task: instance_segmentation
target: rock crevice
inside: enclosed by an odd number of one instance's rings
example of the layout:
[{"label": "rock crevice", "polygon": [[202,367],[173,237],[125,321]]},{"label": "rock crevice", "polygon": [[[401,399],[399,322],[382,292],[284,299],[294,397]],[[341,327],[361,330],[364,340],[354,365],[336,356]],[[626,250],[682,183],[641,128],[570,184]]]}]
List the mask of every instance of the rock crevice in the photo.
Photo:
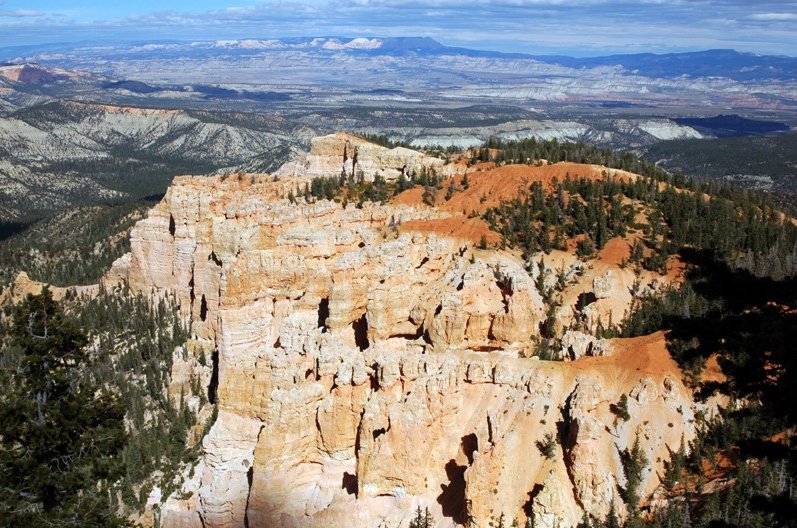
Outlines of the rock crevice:
[{"label": "rock crevice", "polygon": [[[193,340],[214,351],[208,391],[219,417],[204,440],[191,502],[172,496],[163,507],[164,527],[298,526],[303,527],[397,525],[410,519],[418,506],[428,508],[442,528],[472,520],[482,525],[503,515],[521,521],[533,514],[537,526],[576,526],[585,512],[602,519],[612,507],[622,512],[617,490],[623,479],[618,454],[641,428],[650,460],[661,461],[694,433],[691,396],[665,349],[663,336],[607,341],[571,334],[566,346],[571,362],[548,362],[532,357],[546,308],[535,284],[539,266],[530,267],[512,252],[477,250],[472,243],[448,236],[388,229],[391,219],[424,220],[446,214],[422,205],[365,204],[360,208],[324,201],[293,204],[286,197],[300,179],[319,171],[287,167],[276,181],[271,176],[177,177],[161,203],[132,230],[131,255],[118,261],[106,281],[126,281],[134,290],[175,292],[184,315],[192,320]],[[356,165],[365,168],[396,155],[390,166],[410,166],[418,155],[373,149],[359,144]],[[556,420],[565,408],[566,443],[547,458],[536,445],[548,435],[559,435]],[[613,284],[628,281],[621,268],[600,269],[595,298],[604,299]],[[629,421],[619,423],[609,408],[623,394],[629,394]],[[343,145],[321,146],[312,154],[342,163]],[[645,474],[644,490],[651,492],[657,483],[656,470]]]}]

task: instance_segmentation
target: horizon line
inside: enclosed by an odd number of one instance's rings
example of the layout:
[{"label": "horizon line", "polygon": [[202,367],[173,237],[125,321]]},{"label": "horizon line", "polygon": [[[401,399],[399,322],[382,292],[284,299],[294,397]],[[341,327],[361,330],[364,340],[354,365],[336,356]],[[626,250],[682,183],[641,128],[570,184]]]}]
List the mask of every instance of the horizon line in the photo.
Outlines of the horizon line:
[{"label": "horizon line", "polygon": [[[277,41],[282,42],[318,39],[338,39],[349,42],[359,39],[390,41],[416,39],[434,42],[447,49],[487,53],[498,55],[530,58],[541,57],[561,57],[582,59],[621,56],[651,55],[658,56],[695,54],[722,51],[751,56],[797,59],[795,55],[741,51],[734,48],[690,48],[683,51],[671,51],[657,52],[653,51],[617,52],[592,54],[543,52],[539,53],[516,51],[503,51],[492,48],[480,48],[445,44],[435,37],[420,35],[390,36],[349,36],[328,34],[323,35],[285,36],[281,37],[267,36],[258,36],[227,38],[200,39],[176,36],[170,37],[146,39],[126,38],[105,38],[49,41],[32,44],[25,44],[6,46],[0,46],[0,50],[19,50],[62,45],[113,44],[170,43],[202,43],[256,41]],[[347,49],[354,52],[370,50]]]}]

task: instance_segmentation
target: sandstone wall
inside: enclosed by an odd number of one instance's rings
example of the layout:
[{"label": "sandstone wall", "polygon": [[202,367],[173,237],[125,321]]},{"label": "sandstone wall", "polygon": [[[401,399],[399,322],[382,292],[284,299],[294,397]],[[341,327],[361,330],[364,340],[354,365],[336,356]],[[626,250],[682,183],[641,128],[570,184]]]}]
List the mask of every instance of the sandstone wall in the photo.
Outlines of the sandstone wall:
[{"label": "sandstone wall", "polygon": [[[443,213],[424,207],[367,204],[361,209],[325,202],[291,204],[284,196],[296,183],[291,177],[245,176],[222,178],[177,178],[165,197],[133,230],[131,255],[118,260],[106,281],[127,281],[136,291],[167,290],[177,293],[183,313],[193,320],[194,347],[210,351],[215,372],[203,375],[219,408],[218,419],[203,442],[203,455],[193,477],[163,506],[164,527],[406,526],[417,506],[428,507],[441,527],[473,523],[483,527],[502,514],[521,523],[532,514],[538,527],[576,526],[584,511],[601,518],[611,509],[624,513],[618,490],[625,484],[619,456],[638,436],[651,464],[645,474],[645,492],[653,492],[669,452],[693,436],[693,402],[659,334],[638,340],[615,340],[595,347],[573,334],[571,347],[602,351],[602,358],[580,352],[569,362],[541,361],[531,356],[546,309],[534,283],[540,266],[528,270],[519,257],[504,251],[482,251],[458,239],[398,231],[394,226],[406,221],[441,217]],[[627,393],[631,420],[622,421],[609,408]],[[547,459],[537,446],[548,434],[557,440],[553,456]],[[618,267],[609,281],[598,281],[596,296],[606,296],[607,283],[626,275]],[[584,290],[593,280],[573,273],[572,286]]]},{"label": "sandstone wall", "polygon": [[336,133],[312,139],[310,153],[302,156],[279,169],[276,174],[280,177],[301,177],[305,179],[316,177],[338,177],[342,174],[357,176],[361,174],[365,181],[373,181],[378,174],[387,180],[398,179],[401,174],[419,173],[423,168],[441,170],[444,164],[443,160],[423,154],[415,150],[399,147],[391,149],[371,143],[352,134]]}]

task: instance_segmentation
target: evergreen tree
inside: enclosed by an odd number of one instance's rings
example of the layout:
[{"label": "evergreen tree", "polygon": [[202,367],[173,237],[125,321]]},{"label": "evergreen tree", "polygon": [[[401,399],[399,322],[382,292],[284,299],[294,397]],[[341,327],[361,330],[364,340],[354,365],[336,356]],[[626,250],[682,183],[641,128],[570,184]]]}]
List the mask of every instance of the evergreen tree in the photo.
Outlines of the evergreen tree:
[{"label": "evergreen tree", "polygon": [[640,488],[642,481],[643,472],[648,464],[648,461],[640,445],[638,436],[636,436],[631,448],[623,454],[623,463],[626,479],[626,486],[624,492],[624,498],[629,510],[630,518],[636,518],[639,512]]},{"label": "evergreen tree", "polygon": [[536,445],[542,455],[547,459],[551,459],[555,456],[556,452],[556,437],[550,433],[546,433],[543,439],[536,442]]},{"label": "evergreen tree", "polygon": [[617,404],[612,404],[610,407],[611,410],[616,416],[624,421],[628,421],[630,419],[630,415],[628,411],[628,397],[624,392],[621,396]]},{"label": "evergreen tree", "polygon": [[96,359],[86,352],[87,336],[54,300],[48,288],[40,294],[29,296],[14,310],[10,346],[4,352],[4,360],[0,380],[4,388],[0,404],[0,527],[40,526],[111,527],[126,524],[115,517],[109,498],[109,487],[121,474],[121,465],[115,455],[124,446],[123,410],[116,396],[95,381],[88,370]]},{"label": "evergreen tree", "polygon": [[409,524],[409,528],[433,528],[433,521],[429,509],[421,510],[419,505],[416,510],[415,517],[411,520]]},{"label": "evergreen tree", "polygon": [[609,512],[604,523],[605,528],[620,528],[620,522],[618,517],[614,508],[614,503],[612,502]]}]

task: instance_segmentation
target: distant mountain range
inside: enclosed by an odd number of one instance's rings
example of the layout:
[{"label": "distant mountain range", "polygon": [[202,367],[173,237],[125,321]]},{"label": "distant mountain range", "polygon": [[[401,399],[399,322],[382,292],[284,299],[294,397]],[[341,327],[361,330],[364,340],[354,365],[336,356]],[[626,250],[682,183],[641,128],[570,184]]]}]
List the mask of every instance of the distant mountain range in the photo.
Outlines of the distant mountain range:
[{"label": "distant mountain range", "polygon": [[[470,147],[491,138],[510,140],[530,137],[590,143],[605,147],[639,151],[669,140],[702,141],[707,137],[764,136],[797,130],[797,58],[761,56],[725,51],[662,55],[644,54],[580,59],[491,52],[450,47],[428,38],[359,38],[321,37],[272,40],[256,39],[183,42],[83,43],[0,49],[0,221],[26,221],[77,204],[126,201],[161,192],[175,174],[241,170],[268,172],[306,145],[310,137],[338,130],[377,134],[418,147]],[[663,152],[655,161],[675,157]]]},{"label": "distant mountain range", "polygon": [[104,43],[101,47],[92,42],[6,47],[0,48],[0,60],[11,61],[23,58],[40,58],[54,55],[67,56],[76,52],[86,55],[111,55],[121,59],[180,57],[208,57],[223,53],[243,56],[268,52],[298,51],[328,53],[344,53],[403,57],[410,56],[428,57],[432,56],[455,55],[476,58],[521,59],[574,68],[620,67],[626,72],[649,77],[674,78],[684,76],[692,78],[721,77],[740,81],[797,79],[797,57],[762,55],[740,52],[730,49],[718,49],[693,52],[660,54],[648,53],[612,55],[581,58],[555,55],[539,55],[528,53],[508,53],[447,46],[429,37],[348,38],[342,37],[306,37],[279,39],[246,39],[203,41],[169,41],[118,43]]},{"label": "distant mountain range", "polygon": [[[0,79],[0,110],[12,111],[44,96],[168,108],[194,108],[208,110],[273,112],[275,108],[320,112],[343,107],[415,108],[426,105],[447,108],[456,105],[509,105],[521,107],[521,112],[556,110],[560,119],[585,110],[616,114],[646,109],[669,110],[694,109],[698,118],[731,112],[748,117],[782,118],[790,128],[797,125],[797,58],[753,55],[727,50],[662,55],[642,54],[584,58],[495,52],[446,46],[430,38],[375,38],[309,37],[305,38],[120,42],[89,42],[0,48]],[[24,64],[37,65],[56,74],[29,68],[17,71]],[[647,117],[667,117],[671,115],[649,111]]]},{"label": "distant mountain range", "polygon": [[654,54],[650,53],[603,56],[598,57],[580,58],[561,56],[536,56],[536,60],[577,68],[589,68],[620,65],[629,72],[649,77],[674,78],[684,76],[693,78],[710,77],[722,77],[740,81],[774,79],[797,79],[797,57],[760,55],[744,53],[729,49],[712,50],[684,53]]}]

